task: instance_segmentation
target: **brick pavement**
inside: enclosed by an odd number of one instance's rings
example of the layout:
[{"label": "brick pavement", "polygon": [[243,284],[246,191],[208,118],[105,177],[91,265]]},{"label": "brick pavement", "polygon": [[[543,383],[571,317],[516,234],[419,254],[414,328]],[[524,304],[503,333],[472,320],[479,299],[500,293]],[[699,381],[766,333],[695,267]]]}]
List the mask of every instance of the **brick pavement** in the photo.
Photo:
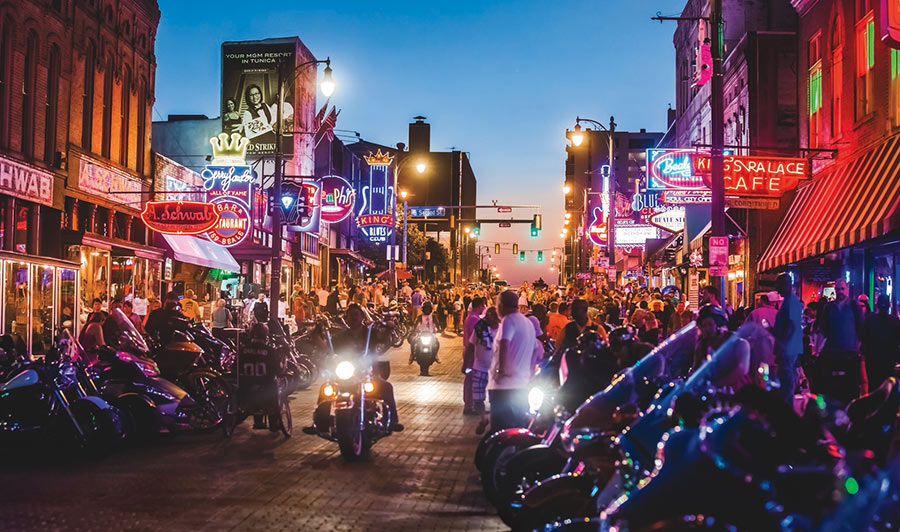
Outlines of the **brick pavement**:
[{"label": "brick pavement", "polygon": [[171,438],[147,447],[125,450],[99,462],[61,463],[22,457],[3,450],[0,459],[0,530],[43,530],[289,531],[305,530],[344,531],[448,531],[505,530],[483,497],[471,458],[478,438],[473,432],[478,420],[461,416],[461,340],[441,338],[441,364],[432,367],[432,377],[418,377],[417,366],[407,366],[408,346],[395,351],[392,357],[392,376],[401,418],[407,430],[377,442],[368,461],[350,464],[341,459],[336,444],[301,433],[300,427],[309,424],[317,388],[295,394],[293,403],[295,433],[289,441],[267,431],[251,431],[247,420],[229,441],[217,434]]}]

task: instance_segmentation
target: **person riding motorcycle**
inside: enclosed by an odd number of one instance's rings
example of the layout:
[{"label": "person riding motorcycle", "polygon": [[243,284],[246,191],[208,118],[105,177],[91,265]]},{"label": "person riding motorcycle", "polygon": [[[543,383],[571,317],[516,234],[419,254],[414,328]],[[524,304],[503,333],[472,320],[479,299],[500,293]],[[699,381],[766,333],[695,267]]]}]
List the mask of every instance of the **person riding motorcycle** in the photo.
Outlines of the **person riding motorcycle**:
[{"label": "person riding motorcycle", "polygon": [[[344,316],[348,329],[335,333],[332,339],[335,352],[340,354],[349,353],[357,353],[361,355],[366,351],[369,327],[365,324],[365,313],[358,304],[353,303],[348,306]],[[386,380],[390,374],[390,367],[389,362],[378,361],[373,364],[375,370],[373,373],[377,380],[376,393],[383,399],[386,409],[390,412],[392,421],[391,430],[395,432],[403,431],[403,426],[398,421],[398,414],[392,384]],[[370,346],[377,343],[373,337],[369,342]],[[378,353],[371,353],[375,357]]]},{"label": "person riding motorcycle", "polygon": [[174,292],[168,292],[165,297],[165,300],[162,308],[154,310],[148,315],[145,328],[148,336],[152,338],[157,338],[161,343],[166,344],[171,341],[174,329],[173,322],[176,320],[184,320],[188,318],[182,313],[179,301],[178,294]]},{"label": "person riding motorcycle", "polygon": [[632,325],[628,324],[614,329],[608,334],[608,341],[613,355],[616,359],[620,368],[625,368],[630,367],[643,358],[648,353],[653,350],[654,346],[648,343],[640,341],[638,330]]}]

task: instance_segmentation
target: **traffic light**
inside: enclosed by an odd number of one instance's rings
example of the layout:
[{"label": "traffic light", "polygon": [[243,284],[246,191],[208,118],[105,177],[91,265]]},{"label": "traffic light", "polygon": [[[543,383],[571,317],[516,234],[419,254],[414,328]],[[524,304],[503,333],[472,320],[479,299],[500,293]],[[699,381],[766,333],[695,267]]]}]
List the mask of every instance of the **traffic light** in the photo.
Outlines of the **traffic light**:
[{"label": "traffic light", "polygon": [[496,243],[494,247],[494,253],[498,255],[500,254],[500,244],[498,243]]},{"label": "traffic light", "polygon": [[537,261],[539,262],[543,262],[543,258],[542,251],[537,251]]},{"label": "traffic light", "polygon": [[518,249],[518,245],[519,244],[515,243],[513,245],[513,250],[512,250],[514,255],[518,254],[519,253]]},{"label": "traffic light", "polygon": [[534,214],[533,218],[532,227],[538,230],[542,229],[542,215],[540,214]]},{"label": "traffic light", "polygon": [[530,232],[531,237],[537,237],[538,235],[539,228],[532,221]]},{"label": "traffic light", "polygon": [[521,262],[525,262],[525,252],[523,251],[519,253],[519,261]]},{"label": "traffic light", "polygon": [[480,227],[480,223],[475,221],[472,228],[472,232],[476,237],[480,236],[481,232]]}]

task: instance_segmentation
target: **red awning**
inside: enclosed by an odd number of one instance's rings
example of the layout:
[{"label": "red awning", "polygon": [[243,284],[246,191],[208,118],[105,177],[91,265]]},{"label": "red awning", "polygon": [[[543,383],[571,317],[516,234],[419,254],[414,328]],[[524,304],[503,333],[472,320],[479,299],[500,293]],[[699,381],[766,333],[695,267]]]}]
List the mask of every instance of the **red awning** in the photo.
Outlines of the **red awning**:
[{"label": "red awning", "polygon": [[895,135],[888,139],[852,158],[825,171],[823,176],[817,176],[812,182],[801,188],[767,249],[759,261],[758,270],[764,271],[843,248],[884,235],[900,226],[898,207],[900,203],[900,135]]},{"label": "red awning", "polygon": [[[412,279],[413,275],[403,269],[397,268],[396,271],[396,276],[398,280],[405,280]],[[390,270],[385,270],[375,275],[375,277],[380,278],[384,278],[390,276]]]}]

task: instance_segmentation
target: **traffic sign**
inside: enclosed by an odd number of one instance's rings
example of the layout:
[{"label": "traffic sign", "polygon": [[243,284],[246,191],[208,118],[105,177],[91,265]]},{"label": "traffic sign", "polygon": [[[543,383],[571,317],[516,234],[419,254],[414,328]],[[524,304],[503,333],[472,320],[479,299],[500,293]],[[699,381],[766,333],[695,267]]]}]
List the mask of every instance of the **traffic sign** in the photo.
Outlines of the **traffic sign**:
[{"label": "traffic sign", "polygon": [[445,209],[442,207],[437,207],[428,206],[424,207],[409,207],[409,215],[413,217],[441,217],[445,215]]},{"label": "traffic sign", "polygon": [[510,213],[512,212],[512,208],[510,207],[498,207],[497,211],[499,212],[497,213]]},{"label": "traffic sign", "polygon": [[500,222],[499,225],[500,228],[509,228],[511,227],[511,223],[509,222]]}]

